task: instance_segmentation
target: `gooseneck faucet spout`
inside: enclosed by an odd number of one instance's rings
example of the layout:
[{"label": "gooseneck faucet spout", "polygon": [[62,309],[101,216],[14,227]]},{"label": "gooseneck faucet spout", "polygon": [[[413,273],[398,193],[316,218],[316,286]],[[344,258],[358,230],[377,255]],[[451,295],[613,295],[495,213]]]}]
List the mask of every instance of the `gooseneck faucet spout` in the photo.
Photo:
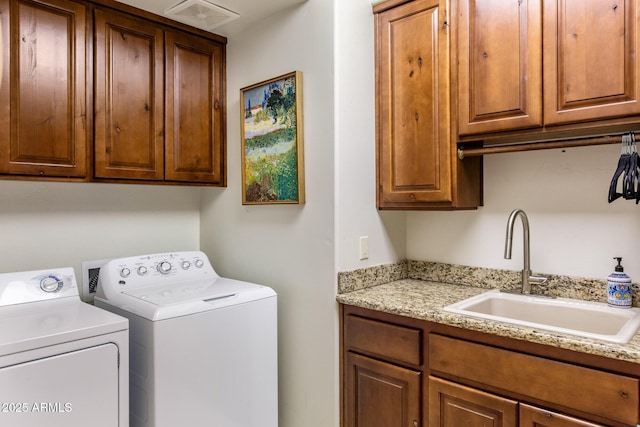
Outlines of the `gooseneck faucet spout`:
[{"label": "gooseneck faucet spout", "polygon": [[530,264],[530,250],[529,227],[529,222],[526,213],[521,209],[514,209],[511,213],[508,219],[506,233],[504,256],[505,259],[511,259],[512,252],[513,230],[516,219],[520,217],[523,227],[523,243],[524,247],[523,251],[524,259],[524,263],[522,273],[522,283],[521,294],[530,294],[532,282],[540,283],[545,283],[547,278],[532,275]]}]

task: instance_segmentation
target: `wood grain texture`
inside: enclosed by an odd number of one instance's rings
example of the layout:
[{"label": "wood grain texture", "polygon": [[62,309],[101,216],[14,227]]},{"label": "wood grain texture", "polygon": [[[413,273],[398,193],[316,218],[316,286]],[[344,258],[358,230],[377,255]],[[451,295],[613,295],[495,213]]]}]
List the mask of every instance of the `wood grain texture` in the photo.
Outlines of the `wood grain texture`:
[{"label": "wood grain texture", "polygon": [[87,80],[85,51],[87,39],[87,8],[82,4],[66,0],[52,0],[45,3],[16,0],[2,0],[0,7],[2,11],[2,75],[0,81],[0,102],[5,113],[0,121],[0,133],[3,142],[0,146],[0,173],[81,178],[87,177],[90,131],[87,122]]},{"label": "wood grain texture", "polygon": [[189,181],[225,185],[226,181],[225,120],[224,45],[188,34],[166,31],[166,119],[165,158],[166,164],[165,179],[172,181]]},{"label": "wood grain texture", "polygon": [[152,180],[162,180],[164,176],[164,86],[164,74],[163,31],[149,22],[114,12],[95,9],[95,23],[95,176],[99,178],[122,178]]}]

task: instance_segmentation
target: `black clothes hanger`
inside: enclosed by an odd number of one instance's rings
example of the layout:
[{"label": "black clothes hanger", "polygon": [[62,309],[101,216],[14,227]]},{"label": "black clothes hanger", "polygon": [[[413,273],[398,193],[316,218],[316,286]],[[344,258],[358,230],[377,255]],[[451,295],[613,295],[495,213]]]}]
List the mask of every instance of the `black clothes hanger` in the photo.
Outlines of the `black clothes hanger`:
[{"label": "black clothes hanger", "polygon": [[[628,146],[630,140],[628,134],[622,134],[622,153],[619,160],[618,165],[615,172],[610,184],[608,198],[608,202],[610,203],[624,195],[624,181],[626,174],[624,177],[623,175],[629,166],[631,156],[628,152]],[[619,193],[616,191],[618,186],[618,181],[622,175],[623,179],[623,192]]]},{"label": "black clothes hanger", "polygon": [[625,171],[625,177],[623,183],[623,187],[624,199],[631,200],[637,199],[639,188],[638,189],[639,171],[638,169],[639,165],[639,158],[634,134],[629,134],[629,147],[630,155],[629,162]]}]

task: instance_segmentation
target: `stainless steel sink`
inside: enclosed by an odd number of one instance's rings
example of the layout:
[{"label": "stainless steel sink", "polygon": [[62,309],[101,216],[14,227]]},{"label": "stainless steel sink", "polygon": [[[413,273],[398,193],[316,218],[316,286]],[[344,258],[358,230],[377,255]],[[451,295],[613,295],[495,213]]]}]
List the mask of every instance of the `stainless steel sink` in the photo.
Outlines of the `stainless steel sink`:
[{"label": "stainless steel sink", "polygon": [[596,339],[620,343],[628,343],[640,328],[640,308],[623,309],[610,307],[604,303],[593,302],[563,298],[552,299],[527,295],[516,295],[493,290],[445,307],[445,311],[473,317],[503,322]]}]

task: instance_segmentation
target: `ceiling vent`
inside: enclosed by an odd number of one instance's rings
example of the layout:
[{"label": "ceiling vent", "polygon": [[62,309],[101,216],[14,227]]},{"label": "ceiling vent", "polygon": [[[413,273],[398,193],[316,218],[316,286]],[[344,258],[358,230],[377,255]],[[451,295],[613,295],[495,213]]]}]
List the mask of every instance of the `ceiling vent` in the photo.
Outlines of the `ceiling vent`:
[{"label": "ceiling vent", "polygon": [[205,30],[211,30],[238,18],[240,15],[227,9],[203,0],[186,0],[166,10],[165,15],[170,18],[183,23]]}]

